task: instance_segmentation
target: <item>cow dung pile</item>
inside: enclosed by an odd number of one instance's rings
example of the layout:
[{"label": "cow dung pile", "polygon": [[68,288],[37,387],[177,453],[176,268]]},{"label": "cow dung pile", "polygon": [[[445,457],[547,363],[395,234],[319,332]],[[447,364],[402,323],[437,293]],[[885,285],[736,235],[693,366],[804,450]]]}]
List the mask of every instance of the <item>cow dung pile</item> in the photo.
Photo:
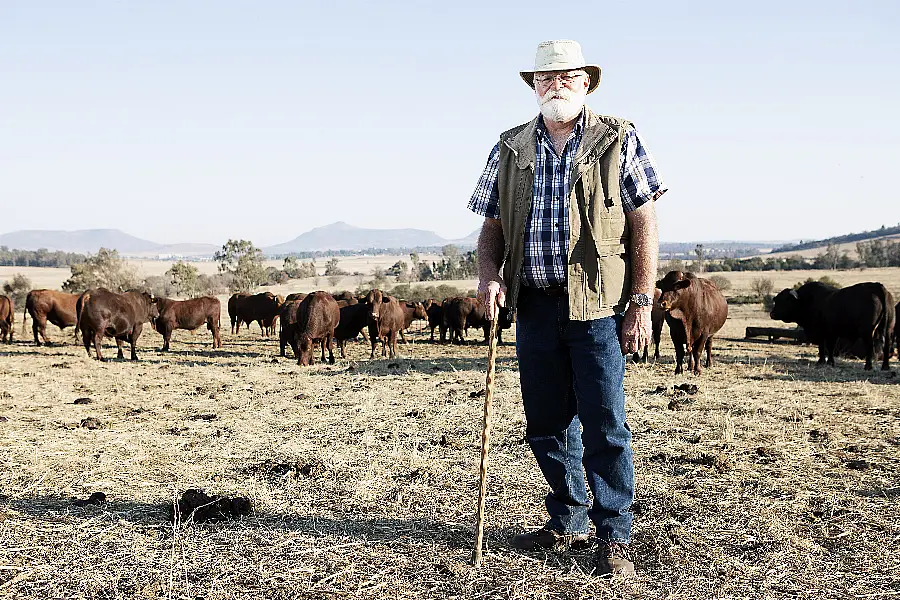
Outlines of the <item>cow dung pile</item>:
[{"label": "cow dung pile", "polygon": [[252,503],[247,497],[229,497],[217,495],[208,495],[201,490],[191,488],[185,491],[173,509],[171,519],[177,522],[213,522],[233,519],[243,516],[249,515],[252,510]]}]

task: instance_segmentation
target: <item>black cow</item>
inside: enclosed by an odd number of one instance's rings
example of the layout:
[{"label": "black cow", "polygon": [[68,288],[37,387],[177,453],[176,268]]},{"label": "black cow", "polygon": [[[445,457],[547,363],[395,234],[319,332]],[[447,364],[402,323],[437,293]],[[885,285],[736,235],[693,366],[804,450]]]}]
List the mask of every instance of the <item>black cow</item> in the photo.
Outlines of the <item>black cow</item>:
[{"label": "black cow", "polygon": [[895,309],[892,295],[881,283],[865,282],[837,290],[818,282],[807,282],[796,290],[788,289],[782,290],[775,298],[770,318],[799,324],[803,328],[808,340],[819,347],[819,364],[834,365],[834,357],[838,350],[838,340],[843,339],[852,342],[860,339],[865,349],[865,370],[871,370],[876,355],[881,349],[883,370],[888,370],[892,344],[891,333],[894,329]]}]

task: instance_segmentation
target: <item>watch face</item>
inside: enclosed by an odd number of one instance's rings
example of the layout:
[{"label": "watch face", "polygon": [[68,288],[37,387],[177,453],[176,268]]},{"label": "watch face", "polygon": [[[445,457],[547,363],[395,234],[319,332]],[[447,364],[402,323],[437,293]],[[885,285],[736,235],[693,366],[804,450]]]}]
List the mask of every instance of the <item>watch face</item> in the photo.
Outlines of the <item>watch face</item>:
[{"label": "watch face", "polygon": [[639,306],[645,307],[647,306],[651,306],[652,302],[647,294],[633,294],[631,298],[633,302]]}]

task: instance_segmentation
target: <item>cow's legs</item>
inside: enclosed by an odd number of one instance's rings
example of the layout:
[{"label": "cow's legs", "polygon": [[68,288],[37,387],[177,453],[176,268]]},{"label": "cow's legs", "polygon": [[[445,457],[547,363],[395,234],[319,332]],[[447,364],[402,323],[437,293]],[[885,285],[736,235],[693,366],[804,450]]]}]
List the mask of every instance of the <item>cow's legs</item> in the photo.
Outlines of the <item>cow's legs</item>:
[{"label": "cow's legs", "polygon": [[875,336],[866,336],[862,339],[866,348],[866,355],[865,370],[872,370],[875,354],[875,350],[876,340]]},{"label": "cow's legs", "polygon": [[99,329],[94,332],[93,338],[93,342],[96,355],[96,358],[101,361],[105,361],[101,353],[101,346],[103,334],[103,329]]},{"label": "cow's legs", "polygon": [[701,356],[705,347],[708,338],[704,335],[694,341],[691,347],[691,354],[693,363],[692,368],[694,375],[701,375]]},{"label": "cow's legs", "polygon": [[676,364],[675,375],[683,374],[684,349],[684,345],[678,341],[674,346],[676,357]]},{"label": "cow's legs", "polygon": [[220,323],[217,317],[213,322],[214,349],[219,348],[217,349],[222,349],[222,344],[220,330]]},{"label": "cow's legs", "polygon": [[46,324],[46,319],[32,318],[33,323],[32,327],[34,338],[35,343],[37,346],[41,346],[41,342],[39,338],[39,334],[43,339],[46,344],[46,336],[45,332]]},{"label": "cow's legs", "polygon": [[396,358],[398,354],[397,339],[398,337],[397,332],[392,332],[391,337],[392,349],[391,358]]},{"label": "cow's legs", "polygon": [[[336,361],[333,350],[333,331],[328,333],[327,341],[329,354],[329,363],[334,365]],[[324,361],[324,355],[323,357],[323,363]]]},{"label": "cow's legs", "polygon": [[91,341],[93,336],[88,334],[90,333],[88,329],[84,328],[81,333],[82,335],[82,342],[85,349],[89,357],[91,357]]},{"label": "cow's legs", "polygon": [[346,358],[345,354],[345,350],[346,340],[338,340],[338,344],[342,360]]},{"label": "cow's legs", "polygon": [[[137,323],[134,327],[130,336],[129,335],[129,339],[131,346],[131,361],[137,361],[138,359],[136,352],[137,341],[142,331],[143,323]],[[171,336],[171,329],[168,334]]]},{"label": "cow's legs", "polygon": [[399,332],[400,338],[402,342],[402,343],[406,344],[408,343],[406,340],[402,328]]},{"label": "cow's legs", "polygon": [[710,368],[712,363],[711,358],[711,352],[713,336],[708,337],[705,345],[706,349],[706,368]]},{"label": "cow's legs", "polygon": [[827,363],[826,358],[827,354],[826,349],[826,341],[821,341],[818,346],[818,356],[817,365],[823,365]]},{"label": "cow's legs", "polygon": [[118,350],[117,355],[117,359],[124,359],[123,345],[123,341],[122,338],[118,336],[114,338],[117,345]]}]

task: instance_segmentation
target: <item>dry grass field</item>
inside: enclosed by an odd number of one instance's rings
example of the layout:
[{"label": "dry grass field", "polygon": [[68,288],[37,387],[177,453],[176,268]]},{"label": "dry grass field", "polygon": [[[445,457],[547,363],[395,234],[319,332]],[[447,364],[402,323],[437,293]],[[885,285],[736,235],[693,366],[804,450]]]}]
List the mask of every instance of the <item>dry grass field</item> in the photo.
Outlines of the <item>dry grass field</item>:
[{"label": "dry grass field", "polygon": [[[487,549],[481,570],[468,566],[473,536],[486,347],[429,345],[424,334],[413,334],[401,360],[369,360],[365,345],[350,343],[348,360],[305,368],[277,355],[277,341],[262,338],[256,325],[236,337],[223,330],[224,349],[212,352],[208,331],[176,332],[169,355],[158,353],[162,338],[148,327],[141,339],[138,361],[95,362],[51,325],[49,331],[59,345],[38,348],[23,342],[21,312],[16,316],[17,343],[0,349],[0,598],[168,598],[213,600],[231,598],[883,598],[900,597],[900,514],[900,381],[895,372],[863,372],[861,361],[841,360],[836,368],[816,367],[814,348],[743,340],[744,326],[774,324],[755,305],[735,306],[714,351],[718,363],[699,377],[674,377],[671,342],[664,337],[662,361],[650,366],[629,364],[625,383],[637,474],[634,538],[639,577],[629,582],[592,577],[590,552],[517,552],[506,544],[510,535],[542,524],[545,485],[526,444],[513,345],[501,347],[489,481]],[[253,513],[232,522],[173,524],[169,516],[174,499],[189,488],[251,498]],[[104,504],[77,507],[72,501],[105,492]],[[698,384],[695,396],[672,390],[683,381]]]}]

